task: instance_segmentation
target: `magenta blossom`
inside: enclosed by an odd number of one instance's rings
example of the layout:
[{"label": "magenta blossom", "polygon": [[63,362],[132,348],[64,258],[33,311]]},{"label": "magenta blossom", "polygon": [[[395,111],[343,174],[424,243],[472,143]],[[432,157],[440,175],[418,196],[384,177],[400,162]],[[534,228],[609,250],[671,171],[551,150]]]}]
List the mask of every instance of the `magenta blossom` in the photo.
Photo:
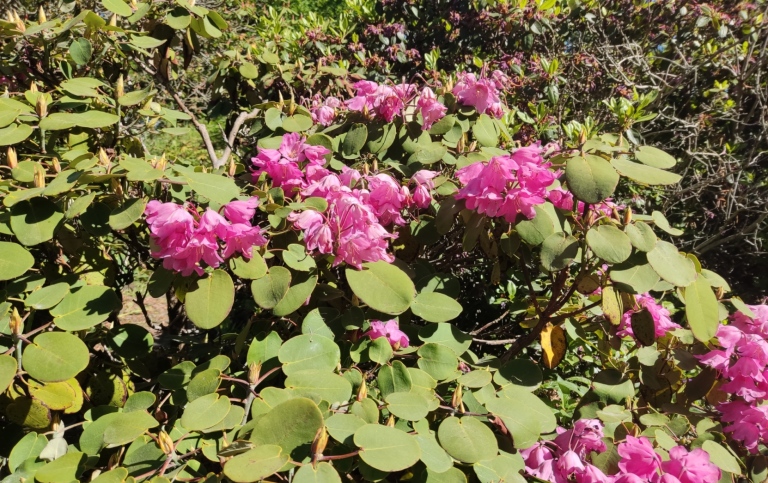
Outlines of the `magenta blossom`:
[{"label": "magenta blossom", "polygon": [[412,84],[400,84],[392,86],[378,84],[374,82],[362,80],[354,84],[356,95],[355,97],[346,101],[345,103],[349,110],[362,112],[366,112],[371,116],[383,118],[386,122],[391,122],[395,117],[401,113],[405,105],[414,94],[416,90],[416,86]]},{"label": "magenta blossom", "polygon": [[504,115],[499,93],[499,83],[493,79],[481,76],[479,79],[474,73],[463,72],[458,74],[458,81],[452,91],[457,100],[461,104],[474,107],[480,113],[486,113],[500,119]]},{"label": "magenta blossom", "polygon": [[282,188],[288,196],[292,196],[295,191],[305,187],[307,183],[302,167],[309,171],[309,167],[320,167],[325,164],[325,155],[331,152],[323,146],[309,145],[305,143],[306,139],[297,133],[290,133],[283,136],[280,147],[276,150],[264,148],[260,149],[256,157],[252,158],[252,162],[256,169],[254,173],[254,181],[258,180],[262,173],[266,173],[272,180],[273,186]]},{"label": "magenta blossom", "polygon": [[254,216],[260,200],[256,197],[252,197],[244,201],[239,200],[233,201],[224,206],[223,211],[225,217],[232,223],[249,223]]},{"label": "magenta blossom", "polygon": [[310,110],[313,121],[318,124],[325,126],[328,126],[332,124],[336,117],[337,112],[337,108],[341,107],[342,105],[341,101],[335,97],[328,97],[322,100],[318,98],[313,99]]},{"label": "magenta blossom", "polygon": [[375,320],[371,322],[370,330],[364,334],[372,339],[376,339],[382,337],[386,337],[393,349],[398,350],[396,349],[404,348],[409,346],[409,339],[407,335],[399,329],[399,323],[393,319],[385,322]]},{"label": "magenta blossom", "polygon": [[618,445],[617,450],[621,458],[618,464],[620,470],[625,473],[631,473],[648,481],[653,477],[657,476],[661,467],[661,457],[654,451],[653,447],[648,439],[644,437],[638,438],[631,436],[627,436],[626,441]]},{"label": "magenta blossom", "polygon": [[682,483],[717,483],[720,479],[721,473],[718,467],[710,462],[710,458],[708,453],[702,449],[697,448],[690,451],[681,446],[677,446],[669,450],[670,460],[662,462],[662,468],[665,473],[673,476]]},{"label": "magenta blossom", "polygon": [[629,336],[634,337],[631,324],[631,316],[636,313],[644,309],[648,310],[652,317],[654,322],[655,332],[655,337],[661,337],[670,331],[681,327],[671,320],[669,311],[655,301],[655,300],[649,293],[634,295],[638,308],[629,310],[624,313],[617,331],[617,335],[621,337]]},{"label": "magenta blossom", "polygon": [[424,87],[420,95],[417,105],[422,115],[423,122],[422,126],[422,130],[429,130],[435,122],[444,117],[447,110],[446,106],[439,102],[434,92],[428,87]]}]

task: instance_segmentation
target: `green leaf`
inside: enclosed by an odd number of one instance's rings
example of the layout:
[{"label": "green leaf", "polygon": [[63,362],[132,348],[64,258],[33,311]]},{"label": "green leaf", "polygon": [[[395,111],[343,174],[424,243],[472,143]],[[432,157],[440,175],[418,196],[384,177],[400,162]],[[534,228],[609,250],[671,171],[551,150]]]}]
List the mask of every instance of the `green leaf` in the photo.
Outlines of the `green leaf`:
[{"label": "green leaf", "polygon": [[72,41],[69,48],[69,52],[72,59],[79,67],[85,65],[90,61],[93,52],[93,48],[89,40],[85,38],[77,38]]},{"label": "green leaf", "polygon": [[657,168],[664,169],[668,169],[674,167],[676,163],[676,158],[657,148],[649,146],[639,146],[635,153],[635,158],[643,164]]},{"label": "green leaf", "polygon": [[16,237],[23,245],[32,246],[51,240],[63,220],[64,215],[54,203],[45,198],[33,198],[32,200],[19,202],[11,210],[11,227]]},{"label": "green leaf", "polygon": [[620,176],[608,161],[598,156],[592,155],[571,157],[567,160],[565,173],[568,187],[578,199],[587,203],[598,203],[611,196],[617,186]]},{"label": "green leaf", "polygon": [[659,281],[659,276],[653,268],[647,261],[646,257],[640,255],[638,256],[633,256],[624,263],[612,267],[609,273],[611,280],[622,290],[629,293],[645,293],[651,290]]},{"label": "green leaf", "polygon": [[535,395],[522,388],[510,385],[501,392],[501,396],[487,402],[486,407],[490,413],[500,416],[514,439],[516,448],[525,449],[536,443],[542,433],[553,432],[557,425],[556,419],[551,409]]},{"label": "green leaf", "polygon": [[236,257],[229,259],[229,264],[230,268],[235,275],[241,278],[255,280],[263,277],[267,274],[268,268],[265,261],[258,251],[257,247],[253,247],[251,259],[248,260],[241,256]]},{"label": "green leaf", "polygon": [[693,334],[698,340],[706,343],[715,336],[719,325],[720,318],[717,298],[706,278],[702,276],[698,276],[694,282],[689,285],[684,289],[685,309],[686,317]]},{"label": "green leaf", "polygon": [[591,228],[587,233],[586,240],[588,245],[597,256],[604,261],[613,264],[620,263],[628,259],[632,251],[632,245],[629,237],[615,226],[606,224]]},{"label": "green leaf", "polygon": [[204,197],[215,203],[223,204],[227,203],[239,195],[240,191],[234,180],[228,177],[220,175],[208,173],[182,173],[182,177],[186,179],[191,189],[199,195]]},{"label": "green leaf", "polygon": [[542,243],[541,252],[541,262],[543,267],[550,271],[558,271],[567,268],[577,256],[579,249],[579,245],[578,240],[572,236],[559,232],[548,236]]},{"label": "green leaf", "polygon": [[377,379],[378,386],[382,396],[385,397],[394,392],[409,392],[413,387],[412,377],[408,369],[401,361],[395,361],[390,365],[385,365],[380,368]]},{"label": "green leaf", "polygon": [[324,400],[332,404],[337,403],[345,403],[350,399],[352,392],[352,386],[349,381],[343,377],[327,371],[310,370],[293,373],[285,379],[285,387],[292,390],[296,395],[306,397],[312,399]]},{"label": "green leaf", "polygon": [[303,115],[299,114],[295,114],[284,119],[282,124],[282,128],[286,131],[290,133],[307,131],[313,126],[313,122],[310,116]]},{"label": "green leaf", "polygon": [[116,115],[110,113],[94,110],[81,113],[55,113],[48,116],[40,122],[40,128],[47,130],[62,130],[77,127],[96,129],[103,128],[114,124],[118,122],[120,118]]},{"label": "green leaf", "polygon": [[731,453],[728,449],[712,440],[705,440],[701,448],[709,454],[711,463],[715,464],[719,468],[725,472],[732,473],[736,475],[742,474],[742,470],[738,461]]},{"label": "green leaf", "polygon": [[410,155],[407,162],[408,164],[417,163],[424,165],[429,165],[441,160],[445,155],[447,151],[447,147],[438,142],[434,142],[427,145],[419,145],[414,153]]},{"label": "green leaf", "polygon": [[149,429],[160,425],[157,421],[145,411],[141,411],[115,413],[115,417],[105,429],[103,435],[104,444],[117,446],[124,445],[132,442],[137,439]]},{"label": "green leaf", "polygon": [[509,454],[505,453],[499,455],[492,459],[478,462],[473,465],[473,469],[481,483],[526,483],[525,478],[519,473],[525,469],[524,462],[519,454]]},{"label": "green leaf", "polygon": [[663,279],[673,285],[680,287],[686,287],[695,281],[697,275],[693,261],[678,252],[677,248],[673,245],[664,241],[658,241],[654,249],[647,253],[648,262],[659,275]]},{"label": "green leaf", "polygon": [[289,244],[286,250],[282,252],[284,263],[294,270],[307,272],[317,267],[316,266],[315,260],[308,254],[304,245],[298,244]]},{"label": "green leaf", "polygon": [[615,158],[611,161],[612,166],[621,174],[639,183],[649,185],[670,185],[678,183],[682,178],[680,175],[650,166],[629,161],[621,157]]},{"label": "green leaf", "polygon": [[235,292],[234,283],[227,272],[219,269],[208,274],[203,278],[198,280],[191,290],[187,292],[185,300],[185,307],[188,318],[198,327],[205,329],[211,329],[218,326],[225,320],[233,306]]},{"label": "green leaf", "polygon": [[543,375],[539,366],[528,359],[513,359],[505,364],[495,373],[493,378],[494,382],[503,388],[509,385],[513,385],[517,387],[522,387],[529,391],[533,391],[539,387],[543,380]]},{"label": "green leaf", "polygon": [[191,16],[188,10],[180,6],[177,6],[171,11],[166,15],[165,20],[167,25],[176,30],[183,30],[187,28],[190,24],[191,20]]},{"label": "green leaf", "polygon": [[119,16],[128,17],[132,15],[133,11],[129,5],[122,0],[102,0],[102,4],[106,9]]},{"label": "green leaf", "polygon": [[123,205],[112,211],[109,218],[109,225],[114,230],[123,230],[133,225],[142,215],[149,200],[145,198],[132,198],[124,202]]},{"label": "green leaf", "polygon": [[301,452],[306,449],[306,445],[313,441],[318,431],[324,424],[323,415],[315,403],[308,398],[298,397],[280,403],[258,419],[251,434],[251,441],[259,445],[279,445],[285,454],[293,457],[300,458],[298,454],[294,455],[293,451]]},{"label": "green leaf", "polygon": [[247,79],[253,79],[257,78],[259,74],[258,67],[252,63],[248,62],[244,62],[239,68],[239,73]]},{"label": "green leaf", "polygon": [[109,287],[93,285],[89,285],[74,289],[68,294],[63,299],[57,306],[49,311],[54,318],[55,325],[65,331],[77,331],[91,328],[107,319],[110,313],[120,308],[121,304],[114,291]]},{"label": "green leaf", "polygon": [[145,101],[149,96],[155,92],[148,89],[143,89],[141,90],[136,90],[126,93],[118,99],[118,103],[122,106],[128,106],[128,107],[137,105]]},{"label": "green leaf", "polygon": [[623,404],[627,398],[631,398],[635,396],[635,389],[632,381],[624,377],[621,372],[615,369],[607,369],[598,373],[594,378],[592,383],[592,387],[594,391],[602,400],[618,404]]},{"label": "green leaf", "polygon": [[9,387],[16,375],[17,371],[17,362],[15,358],[9,355],[0,355],[0,391],[5,391]]},{"label": "green leaf", "polygon": [[296,472],[293,478],[293,483],[341,483],[342,481],[338,473],[331,464],[324,462],[319,462],[316,467],[312,465],[304,465]]},{"label": "green leaf", "polygon": [[290,287],[291,279],[291,274],[289,270],[283,267],[277,266],[270,268],[269,273],[264,276],[253,281],[251,285],[251,289],[254,299],[259,306],[265,309],[273,309],[286,295]]},{"label": "green leaf", "polygon": [[342,143],[342,154],[346,157],[356,156],[365,145],[368,135],[368,128],[363,124],[357,123],[352,126],[346,134]]},{"label": "green leaf", "polygon": [[11,451],[8,461],[9,471],[14,472],[26,461],[30,459],[36,459],[47,445],[48,440],[44,435],[30,432],[20,439]]},{"label": "green leaf", "polygon": [[367,424],[356,431],[354,437],[354,444],[360,448],[359,456],[365,463],[378,470],[388,472],[400,471],[411,467],[420,459],[420,449],[415,439],[411,436],[399,429],[375,424]]},{"label": "green leaf", "polygon": [[537,246],[543,243],[546,238],[557,232],[561,232],[560,223],[553,205],[547,202],[542,205],[533,206],[537,215],[531,220],[523,220],[517,223],[515,227],[521,239],[532,246]]},{"label": "green leaf", "polygon": [[265,114],[265,123],[273,132],[281,128],[283,123],[284,115],[280,109],[272,108],[268,108]]},{"label": "green leaf", "polygon": [[0,146],[8,146],[20,143],[29,137],[33,133],[33,128],[26,124],[18,124],[12,123],[7,127],[0,129]]},{"label": "green leaf", "polygon": [[353,441],[352,439],[355,432],[361,427],[367,424],[364,420],[354,414],[344,413],[334,413],[331,417],[326,420],[326,427],[330,436],[339,442],[348,446],[353,446]]},{"label": "green leaf", "polygon": [[231,404],[228,397],[213,393],[201,397],[193,401],[187,405],[181,417],[181,424],[187,431],[203,431],[219,423],[226,417],[229,412]]},{"label": "green leaf", "polygon": [[60,382],[73,378],[87,367],[90,357],[87,346],[76,336],[63,332],[46,332],[38,335],[31,344],[26,347],[23,353],[23,366],[32,378],[44,382]]},{"label": "green leaf", "polygon": [[386,396],[387,409],[398,418],[410,421],[417,421],[426,417],[430,410],[430,402],[419,393],[409,392],[395,392]]},{"label": "green leaf", "polygon": [[418,432],[414,435],[421,450],[421,461],[432,471],[443,473],[453,467],[453,460],[438,443],[434,431],[430,431],[428,420],[422,420],[413,424],[414,429]]},{"label": "green leaf", "polygon": [[348,267],[345,272],[348,282],[352,290],[362,301],[375,310],[388,314],[397,315],[407,310],[415,299],[415,286],[408,276],[396,266],[383,261],[362,264],[364,270],[355,270]]},{"label": "green leaf", "polygon": [[490,371],[484,370],[473,370],[473,371],[466,373],[459,377],[458,382],[465,387],[474,388],[481,388],[486,386],[492,382],[493,375]]},{"label": "green leaf", "polygon": [[450,348],[457,357],[463,355],[469,348],[472,342],[472,336],[460,330],[453,324],[431,324],[422,328],[419,332],[419,338],[426,343],[433,343]]},{"label": "green leaf", "polygon": [[10,280],[25,274],[33,266],[35,261],[33,256],[24,248],[16,243],[0,241],[0,281]]},{"label": "green leaf", "polygon": [[452,416],[443,420],[438,429],[437,436],[440,444],[450,456],[462,462],[471,464],[495,457],[498,453],[498,443],[491,429],[476,418],[469,416],[459,418]]},{"label": "green leaf", "polygon": [[311,295],[317,283],[318,277],[314,272],[312,273],[301,272],[292,277],[292,284],[285,295],[273,309],[273,313],[277,316],[285,316],[294,312],[304,305]]},{"label": "green leaf", "polygon": [[86,455],[79,452],[69,452],[39,469],[35,474],[35,479],[40,483],[69,483],[73,481],[77,481],[80,475],[85,470]]},{"label": "green leaf", "polygon": [[270,444],[257,447],[239,455],[233,457],[224,464],[223,471],[225,476],[235,483],[249,483],[258,481],[275,473],[281,469],[290,459],[288,454],[284,454],[280,446]]},{"label": "green leaf", "polygon": [[420,347],[418,351],[419,358],[417,362],[419,368],[423,370],[438,381],[447,379],[456,373],[457,361],[457,357],[453,350],[448,347],[434,343],[428,343]]},{"label": "green leaf", "polygon": [[644,252],[649,252],[656,246],[657,238],[650,226],[643,222],[638,221],[625,227],[625,233],[629,238],[632,245],[637,249]]},{"label": "green leaf", "polygon": [[475,138],[481,146],[492,147],[496,147],[498,143],[498,129],[493,119],[486,114],[481,114],[473,126],[472,131]]},{"label": "green leaf", "polygon": [[462,311],[462,306],[454,299],[438,292],[423,292],[416,296],[416,297],[411,305],[411,309],[415,315],[429,322],[445,322],[454,319],[460,315]]},{"label": "green leaf", "polygon": [[337,344],[332,340],[320,335],[312,335],[304,334],[289,339],[279,348],[278,358],[283,365],[282,371],[288,376],[302,371],[313,370],[332,372],[340,361],[340,350]]},{"label": "green leaf", "polygon": [[678,229],[671,226],[665,216],[661,212],[657,211],[653,211],[652,216],[653,220],[657,227],[658,227],[667,233],[673,236],[679,236],[683,234],[683,230]]}]

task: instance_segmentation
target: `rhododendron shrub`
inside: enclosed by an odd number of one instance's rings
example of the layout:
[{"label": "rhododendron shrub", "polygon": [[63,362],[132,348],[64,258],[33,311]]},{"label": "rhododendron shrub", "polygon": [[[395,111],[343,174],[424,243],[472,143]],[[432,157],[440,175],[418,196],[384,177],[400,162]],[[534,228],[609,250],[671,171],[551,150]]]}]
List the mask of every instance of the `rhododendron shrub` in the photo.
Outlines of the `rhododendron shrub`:
[{"label": "rhododendron shrub", "polygon": [[[0,59],[46,48],[53,71],[44,77],[30,67],[0,100],[0,143],[3,147],[0,217],[0,467],[2,482],[136,481],[243,482],[394,481],[684,483],[765,479],[768,308],[743,304],[723,279],[673,243],[681,231],[660,212],[645,212],[633,195],[638,185],[661,186],[688,181],[673,172],[675,158],[630,136],[597,132],[593,122],[563,111],[565,125],[554,143],[521,137],[515,127],[520,107],[507,102],[516,83],[479,61],[451,72],[429,72],[395,83],[358,72],[347,78],[340,64],[323,70],[345,88],[297,98],[287,91],[269,101],[251,89],[251,109],[230,111],[220,146],[179,87],[197,51],[221,47],[227,20],[202,5],[103,1],[110,22],[85,7],[66,19],[11,15],[0,23]],[[157,135],[200,135],[206,156],[167,156],[146,143]],[[232,55],[220,69],[237,69],[255,88],[277,80],[261,72],[253,56]],[[219,109],[228,109],[214,83],[204,92]],[[276,65],[282,57],[274,53],[258,60]]]}]

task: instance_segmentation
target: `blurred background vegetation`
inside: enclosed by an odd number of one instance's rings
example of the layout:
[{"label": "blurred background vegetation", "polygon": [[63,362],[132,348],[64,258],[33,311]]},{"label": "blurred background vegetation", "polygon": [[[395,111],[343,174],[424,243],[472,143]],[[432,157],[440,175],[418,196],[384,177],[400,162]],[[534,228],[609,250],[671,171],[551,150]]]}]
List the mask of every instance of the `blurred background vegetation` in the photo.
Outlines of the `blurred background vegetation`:
[{"label": "blurred background vegetation", "polygon": [[[187,65],[182,58],[174,58],[175,67],[188,70],[175,87],[201,115],[219,148],[224,144],[220,133],[232,122],[233,114],[268,100],[293,98],[306,103],[314,95],[348,95],[356,79],[408,80],[424,73],[450,72],[496,68],[508,74],[515,86],[507,100],[511,112],[506,118],[514,143],[561,141],[579,132],[616,131],[633,141],[656,145],[677,156],[685,188],[653,189],[634,185],[617,200],[641,214],[662,208],[675,227],[683,231],[677,242],[731,282],[734,290],[753,303],[763,300],[768,292],[768,259],[765,255],[768,188],[768,3],[764,0],[699,2],[691,0],[615,0],[600,2],[588,0],[301,0],[280,3],[263,0],[197,0],[196,4],[217,9],[229,23],[214,51],[206,52],[206,43],[196,46],[199,60]],[[206,158],[200,138],[194,132],[184,135],[158,134],[143,141],[152,153],[164,152],[167,158]],[[102,7],[97,0],[4,0],[24,15],[36,17],[39,6],[50,12]],[[477,280],[480,293],[496,301],[509,299],[508,290]],[[240,146],[255,146],[255,139],[244,137]],[[36,53],[30,53],[26,64],[34,66]],[[151,80],[138,78],[128,81],[143,84]],[[579,125],[573,119],[588,119]]]}]

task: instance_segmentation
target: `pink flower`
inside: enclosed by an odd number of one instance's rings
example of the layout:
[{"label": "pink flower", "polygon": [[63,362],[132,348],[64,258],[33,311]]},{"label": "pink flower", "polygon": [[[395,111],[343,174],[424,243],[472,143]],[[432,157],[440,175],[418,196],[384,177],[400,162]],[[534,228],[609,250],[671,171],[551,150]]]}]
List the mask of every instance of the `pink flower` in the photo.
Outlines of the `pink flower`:
[{"label": "pink flower", "polygon": [[438,103],[437,97],[429,87],[424,87],[419,98],[417,105],[422,115],[423,122],[422,126],[422,130],[429,130],[435,122],[444,117],[447,110],[446,106],[439,102]]},{"label": "pink flower", "polygon": [[226,227],[226,231],[221,238],[225,243],[225,248],[223,254],[223,258],[228,258],[234,255],[235,253],[240,252],[244,258],[249,259],[252,257],[252,248],[255,246],[263,246],[267,244],[267,240],[265,239],[261,228],[252,226],[244,223],[236,223]]},{"label": "pink flower", "polygon": [[719,481],[721,474],[719,468],[710,462],[710,458],[708,453],[702,449],[697,448],[689,452],[683,446],[677,446],[669,450],[670,460],[662,462],[662,468],[665,472],[674,476],[682,483],[715,483]]},{"label": "pink flower", "polygon": [[669,331],[681,327],[671,320],[669,311],[655,301],[655,300],[649,293],[635,295],[635,299],[639,307],[637,310],[633,309],[625,312],[622,317],[620,325],[617,331],[617,335],[621,337],[629,336],[634,337],[631,325],[631,315],[644,309],[648,310],[653,318],[655,329],[655,337],[662,337]]},{"label": "pink flower", "polygon": [[354,98],[346,101],[347,106],[351,111],[367,112],[374,116],[380,117],[389,122],[401,113],[406,103],[416,90],[416,86],[411,84],[399,84],[394,86],[380,85],[374,82],[368,81],[359,81],[353,85],[357,92]]},{"label": "pink flower", "polygon": [[741,442],[750,453],[755,454],[758,452],[758,445],[763,441],[768,440],[768,406],[756,406],[748,404],[743,401],[736,400],[718,405],[717,409],[722,413],[721,420],[724,423],[731,423],[723,427],[724,432],[730,434],[733,439]]},{"label": "pink flower", "polygon": [[558,187],[548,191],[547,196],[550,202],[556,207],[565,211],[572,211],[574,208],[574,201],[573,194],[569,191],[560,187]]},{"label": "pink flower", "polygon": [[427,208],[430,204],[432,200],[431,192],[434,188],[434,183],[432,180],[440,173],[427,170],[419,170],[412,176],[411,181],[417,185],[414,191],[412,198],[417,207],[423,209]]},{"label": "pink flower", "polygon": [[310,110],[314,122],[324,126],[328,126],[332,124],[336,116],[336,109],[342,105],[340,101],[335,97],[329,97],[324,100],[316,99],[313,100]]},{"label": "pink flower", "polygon": [[586,464],[585,468],[575,473],[575,479],[576,483],[610,483],[612,479],[607,476],[597,467],[591,464]]},{"label": "pink flower", "polygon": [[631,473],[643,478],[649,479],[658,474],[658,471],[661,467],[661,458],[654,450],[649,440],[644,437],[638,438],[631,436],[627,436],[626,441],[618,445],[617,450],[621,458],[618,464],[620,470],[625,473]]},{"label": "pink flower", "polygon": [[376,320],[372,321],[370,329],[365,335],[370,337],[372,339],[376,339],[382,337],[386,337],[393,349],[405,348],[409,346],[409,340],[407,335],[399,329],[399,323],[393,319],[385,322]]},{"label": "pink flower", "polygon": [[259,199],[256,197],[252,197],[245,201],[239,200],[233,201],[224,206],[223,211],[225,217],[232,223],[250,223],[251,219],[254,217],[256,209],[259,204]]},{"label": "pink flower", "polygon": [[484,77],[478,79],[475,74],[463,72],[457,75],[458,81],[452,91],[458,102],[464,105],[475,107],[478,113],[486,113],[498,118],[502,117],[503,113],[497,85],[494,80]]},{"label": "pink flower", "polygon": [[266,173],[272,180],[274,186],[282,188],[288,196],[292,196],[294,192],[305,186],[306,182],[302,168],[309,170],[309,166],[321,166],[325,164],[325,155],[331,152],[323,146],[307,145],[304,138],[297,133],[290,133],[283,136],[279,149],[260,149],[256,157],[252,158],[253,165],[257,168],[254,174],[254,182],[262,173]]},{"label": "pink flower", "polygon": [[573,429],[568,430],[560,434],[555,438],[554,442],[562,451],[571,450],[584,457],[594,451],[598,452],[602,452],[606,450],[606,444],[602,441],[603,435],[603,425],[598,419],[580,419],[574,423]]},{"label": "pink flower", "polygon": [[386,174],[376,174],[367,178],[370,193],[368,197],[368,203],[373,209],[381,224],[386,225],[394,224],[401,225],[405,224],[405,220],[401,217],[401,211],[405,208],[408,199],[410,195],[406,187],[401,186],[390,176]]},{"label": "pink flower", "polygon": [[650,481],[645,478],[641,478],[641,477],[631,473],[622,474],[616,475],[612,481],[612,483],[647,483]]},{"label": "pink flower", "polygon": [[525,470],[527,474],[546,481],[554,481],[554,465],[555,461],[553,452],[543,441],[529,448],[521,450],[520,453],[525,462]]}]

